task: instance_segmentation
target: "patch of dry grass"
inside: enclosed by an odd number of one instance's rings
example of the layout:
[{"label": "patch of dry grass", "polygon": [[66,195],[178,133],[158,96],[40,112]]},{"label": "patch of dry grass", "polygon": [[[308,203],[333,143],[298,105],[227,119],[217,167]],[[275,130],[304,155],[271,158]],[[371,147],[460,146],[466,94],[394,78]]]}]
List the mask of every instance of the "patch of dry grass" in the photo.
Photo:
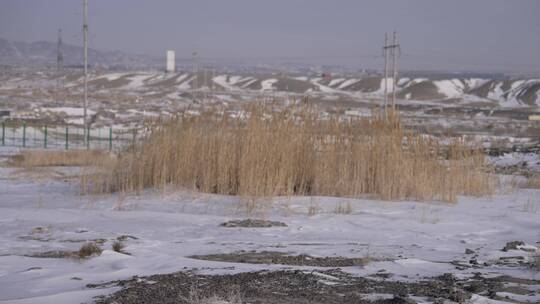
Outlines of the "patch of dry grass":
[{"label": "patch of dry grass", "polygon": [[164,189],[170,186],[186,189],[193,189],[204,192],[255,197],[290,195],[356,196],[369,194],[385,200],[437,200],[455,202],[458,195],[470,195],[479,196],[493,193],[495,184],[486,169],[482,150],[472,148],[463,141],[455,140],[444,146],[439,141],[404,130],[397,114],[391,112],[387,119],[379,112],[374,112],[371,118],[344,119],[336,114],[322,119],[310,107],[277,109],[258,104],[248,108],[242,115],[232,116],[210,110],[197,115],[184,114],[153,129],[151,136],[131,151],[121,155],[115,165],[107,168],[101,176],[100,185],[93,184],[94,191],[140,191],[146,188]]},{"label": "patch of dry grass", "polygon": [[62,166],[92,166],[101,163],[105,159],[110,157],[109,153],[96,150],[70,150],[66,151],[52,150],[24,150],[21,154],[13,156],[9,162],[10,165],[18,167],[31,168],[39,167]]},{"label": "patch of dry grass", "polygon": [[123,253],[123,249],[125,248],[125,244],[122,242],[117,240],[113,242],[112,247],[113,251],[121,253]]},{"label": "patch of dry grass", "polygon": [[[104,188],[102,176],[104,171],[108,171],[116,166],[117,162],[116,156],[108,152],[99,150],[25,150],[20,154],[12,156],[7,163],[10,166],[22,168],[11,173],[10,177],[14,178],[51,179],[81,178],[81,193],[89,193],[88,187],[97,188],[93,185],[100,185],[100,188]],[[67,175],[63,172],[57,170],[52,167],[79,167],[80,171]]]},{"label": "patch of dry grass", "polygon": [[540,189],[540,175],[532,175],[534,176],[530,176],[527,180],[527,182],[525,186],[527,188]]},{"label": "patch of dry grass", "polygon": [[99,255],[102,253],[102,249],[95,243],[93,242],[89,242],[87,243],[86,243],[82,246],[81,247],[78,252],[78,256],[81,258],[85,258],[90,257],[95,255]]}]

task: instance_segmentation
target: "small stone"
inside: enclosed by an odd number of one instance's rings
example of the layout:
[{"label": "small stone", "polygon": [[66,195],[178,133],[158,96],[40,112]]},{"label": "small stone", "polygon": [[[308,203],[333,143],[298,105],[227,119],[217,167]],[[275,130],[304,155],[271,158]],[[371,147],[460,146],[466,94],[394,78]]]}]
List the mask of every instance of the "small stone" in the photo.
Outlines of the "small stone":
[{"label": "small stone", "polygon": [[475,251],[468,248],[465,250],[465,254],[474,254],[475,252]]}]

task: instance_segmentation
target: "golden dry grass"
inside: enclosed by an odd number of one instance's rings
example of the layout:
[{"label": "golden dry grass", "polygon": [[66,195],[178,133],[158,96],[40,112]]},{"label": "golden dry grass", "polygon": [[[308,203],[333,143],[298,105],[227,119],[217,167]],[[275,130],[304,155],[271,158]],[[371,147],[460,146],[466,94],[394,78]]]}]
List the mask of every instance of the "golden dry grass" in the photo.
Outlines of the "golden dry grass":
[{"label": "golden dry grass", "polygon": [[534,176],[530,176],[527,180],[527,182],[525,186],[527,188],[540,189],[540,175],[532,175]]},{"label": "golden dry grass", "polygon": [[[29,178],[38,180],[49,179],[62,179],[78,177],[81,179],[81,193],[89,193],[88,187],[94,187],[94,185],[101,185],[103,174],[116,166],[117,162],[116,156],[104,151],[96,150],[70,150],[66,151],[52,150],[25,150],[20,154],[14,156],[6,163],[10,166],[22,168],[11,173],[9,177],[16,178]],[[80,167],[79,172],[68,175],[52,167]]]},{"label": "golden dry grass", "polygon": [[102,162],[102,160],[109,157],[109,153],[96,150],[70,150],[66,151],[50,150],[24,150],[21,154],[13,156],[9,163],[9,164],[17,167],[32,168],[39,167],[62,166],[93,166]]},{"label": "golden dry grass", "polygon": [[155,128],[147,139],[131,151],[121,155],[114,166],[109,166],[92,185],[91,190],[96,192],[121,191],[140,191],[146,188],[164,189],[168,186],[198,190],[203,192],[258,197],[284,195],[302,195],[357,196],[369,194],[385,200],[437,200],[455,202],[458,195],[470,195],[479,196],[493,193],[495,184],[491,175],[487,173],[482,151],[470,147],[460,140],[454,140],[450,145],[443,145],[437,140],[405,131],[397,114],[391,112],[387,118],[377,111],[368,119],[344,119],[335,114],[323,120],[310,107],[277,109],[258,104],[248,108],[242,115],[233,117],[212,109],[196,116],[184,114]]}]

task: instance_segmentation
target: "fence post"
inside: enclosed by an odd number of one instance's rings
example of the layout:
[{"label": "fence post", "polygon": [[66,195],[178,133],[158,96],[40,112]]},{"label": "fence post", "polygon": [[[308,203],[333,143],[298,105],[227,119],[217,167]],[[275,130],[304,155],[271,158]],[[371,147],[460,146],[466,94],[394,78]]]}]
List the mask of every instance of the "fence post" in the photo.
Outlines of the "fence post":
[{"label": "fence post", "polygon": [[68,133],[69,135],[68,130],[68,126],[66,126],[65,133],[65,149],[68,150]]},{"label": "fence post", "polygon": [[46,125],[45,124],[44,131],[44,147],[46,150],[47,146],[47,143],[48,129]]},{"label": "fence post", "polygon": [[86,149],[89,149],[90,147],[90,127],[88,124],[87,128],[87,132],[86,133],[87,136],[86,141],[86,145],[87,143]]},{"label": "fence post", "polygon": [[109,130],[109,151],[112,151],[112,127],[110,127]]},{"label": "fence post", "polygon": [[134,147],[136,143],[137,129],[134,129],[133,132],[133,145]]},{"label": "fence post", "polygon": [[26,122],[23,122],[23,133],[22,144],[23,148],[26,147]]},{"label": "fence post", "polygon": [[2,146],[5,146],[5,122],[2,122]]}]

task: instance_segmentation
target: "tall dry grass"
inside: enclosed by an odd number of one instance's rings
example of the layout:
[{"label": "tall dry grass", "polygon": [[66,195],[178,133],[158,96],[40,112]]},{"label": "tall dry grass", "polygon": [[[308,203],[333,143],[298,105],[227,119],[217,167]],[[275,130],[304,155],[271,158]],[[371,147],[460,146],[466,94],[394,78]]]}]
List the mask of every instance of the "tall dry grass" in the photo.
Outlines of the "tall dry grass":
[{"label": "tall dry grass", "polygon": [[397,114],[391,112],[387,118],[379,112],[374,112],[372,118],[354,119],[344,119],[336,114],[321,120],[310,107],[278,109],[258,104],[250,107],[241,115],[233,116],[210,110],[197,115],[181,115],[154,128],[149,137],[130,152],[121,155],[116,165],[100,177],[101,185],[94,185],[94,191],[140,191],[146,188],[163,189],[168,186],[198,190],[204,192],[248,196],[305,195],[354,196],[369,194],[385,200],[438,200],[455,202],[458,195],[481,195],[493,193],[494,184],[486,170],[482,152],[456,140],[448,145],[443,145],[437,140],[405,131]]},{"label": "tall dry grass", "polygon": [[28,168],[58,166],[93,166],[101,163],[102,160],[109,157],[109,153],[97,150],[69,150],[65,151],[53,150],[25,150],[19,154],[15,155],[9,160],[8,164],[14,166]]}]

